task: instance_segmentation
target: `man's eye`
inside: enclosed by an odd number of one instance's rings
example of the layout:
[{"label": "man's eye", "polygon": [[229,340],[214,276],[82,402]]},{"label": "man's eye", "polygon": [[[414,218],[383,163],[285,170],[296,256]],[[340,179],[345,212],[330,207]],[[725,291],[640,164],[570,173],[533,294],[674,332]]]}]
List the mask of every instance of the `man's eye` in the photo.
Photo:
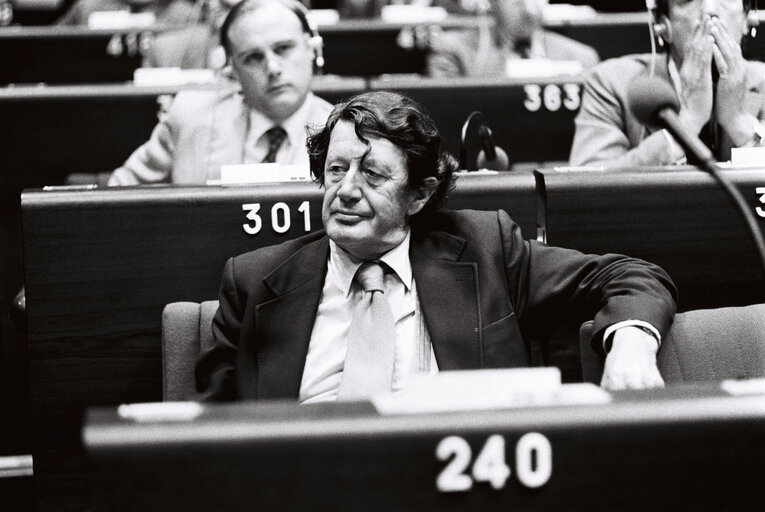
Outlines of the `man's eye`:
[{"label": "man's eye", "polygon": [[280,56],[285,56],[289,54],[291,52],[295,45],[291,43],[289,43],[285,44],[277,45],[274,49],[274,53],[275,53]]},{"label": "man's eye", "polygon": [[364,175],[368,182],[376,184],[379,183],[383,183],[387,178],[383,175],[374,171],[374,170],[367,168],[363,169]]},{"label": "man's eye", "polygon": [[246,55],[243,60],[244,64],[251,65],[258,64],[263,61],[263,55],[258,53],[252,53]]},{"label": "man's eye", "polygon": [[342,177],[346,174],[346,170],[342,167],[335,165],[329,167],[326,171],[327,174],[334,178]]}]

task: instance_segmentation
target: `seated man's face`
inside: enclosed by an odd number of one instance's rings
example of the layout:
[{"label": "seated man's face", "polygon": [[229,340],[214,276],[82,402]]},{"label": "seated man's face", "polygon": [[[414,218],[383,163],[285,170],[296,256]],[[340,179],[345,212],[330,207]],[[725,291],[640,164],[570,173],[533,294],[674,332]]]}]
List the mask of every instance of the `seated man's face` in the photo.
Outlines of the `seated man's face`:
[{"label": "seated man's face", "polygon": [[543,18],[542,7],[548,0],[495,0],[494,8],[496,13],[498,28],[508,36],[520,39],[526,39],[530,38],[533,32],[542,26]]},{"label": "seated man's face", "polygon": [[681,61],[691,43],[693,34],[697,26],[701,24],[706,16],[716,16],[726,31],[735,41],[739,42],[743,34],[745,15],[742,0],[669,0],[669,18],[671,25],[672,47],[675,58]]},{"label": "seated man's face", "polygon": [[374,260],[403,241],[408,231],[408,217],[418,212],[425,205],[407,185],[408,176],[406,156],[402,149],[387,139],[368,137],[368,145],[357,137],[353,122],[340,120],[332,130],[324,170],[324,183],[325,191],[322,209],[322,218],[328,237],[355,257],[366,260]]},{"label": "seated man's face", "polygon": [[231,24],[228,34],[232,65],[241,85],[247,104],[261,112],[276,122],[280,122],[292,115],[303,103],[311,86],[314,53],[308,43],[308,39],[296,14],[286,7],[278,4],[269,4],[254,10],[244,13]]}]

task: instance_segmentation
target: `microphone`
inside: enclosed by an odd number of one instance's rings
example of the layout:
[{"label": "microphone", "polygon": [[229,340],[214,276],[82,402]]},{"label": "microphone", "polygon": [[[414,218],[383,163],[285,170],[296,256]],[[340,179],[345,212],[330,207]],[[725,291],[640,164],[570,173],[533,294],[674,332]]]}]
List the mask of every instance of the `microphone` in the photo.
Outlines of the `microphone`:
[{"label": "microphone", "polygon": [[755,244],[755,249],[759,256],[761,261],[763,272],[765,272],[765,241],[756,221],[745,201],[738,190],[725,178],[718,171],[717,163],[712,153],[695,134],[688,131],[679,118],[679,102],[674,90],[668,83],[655,77],[641,77],[634,81],[628,90],[628,103],[632,112],[639,121],[648,126],[661,127],[667,129],[687,153],[698,161],[701,168],[712,176],[717,182],[731,197],[743,216]]},{"label": "microphone", "polygon": [[482,150],[478,154],[476,161],[478,169],[505,170],[509,170],[509,158],[506,152],[500,147],[495,145],[491,129],[485,124],[481,124],[478,131],[479,139],[481,143]]},{"label": "microphone", "polygon": [[716,161],[712,153],[695,134],[688,131],[678,117],[679,103],[675,92],[669,84],[662,80],[651,77],[641,77],[634,81],[628,90],[628,101],[631,111],[640,122],[651,127],[659,127],[667,129],[688,154],[706,168],[711,165],[716,168]]},{"label": "microphone", "polygon": [[[479,111],[474,111],[468,117],[462,127],[460,143],[460,165],[463,170],[474,171],[480,168],[496,170],[509,170],[509,159],[507,153],[494,143],[492,131],[486,124],[483,114]],[[476,159],[471,158],[477,152]]]}]

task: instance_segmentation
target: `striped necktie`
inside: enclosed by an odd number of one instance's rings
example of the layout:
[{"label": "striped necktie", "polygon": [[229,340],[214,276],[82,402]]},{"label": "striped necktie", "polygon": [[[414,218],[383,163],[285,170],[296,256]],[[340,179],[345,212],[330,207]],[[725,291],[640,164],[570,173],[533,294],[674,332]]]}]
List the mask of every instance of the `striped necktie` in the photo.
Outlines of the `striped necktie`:
[{"label": "striped necktie", "polygon": [[274,126],[265,132],[268,142],[268,151],[261,163],[272,163],[276,162],[276,156],[287,135],[286,131],[280,126]]}]

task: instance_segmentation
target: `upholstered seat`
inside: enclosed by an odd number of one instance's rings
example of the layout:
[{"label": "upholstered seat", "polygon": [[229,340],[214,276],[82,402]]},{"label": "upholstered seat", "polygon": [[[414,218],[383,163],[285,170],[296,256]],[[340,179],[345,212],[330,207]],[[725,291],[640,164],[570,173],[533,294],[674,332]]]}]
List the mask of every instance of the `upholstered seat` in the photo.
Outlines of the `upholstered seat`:
[{"label": "upholstered seat", "polygon": [[199,303],[191,302],[178,302],[167,304],[163,311],[162,318],[162,354],[163,376],[163,401],[196,400],[202,397],[195,390],[194,369],[195,363],[202,347],[208,347],[213,345],[211,326],[212,319],[218,308],[218,300]]},{"label": "upholstered seat", "polygon": [[[741,307],[729,307],[689,311],[677,314],[669,332],[665,337],[657,359],[659,369],[666,383],[717,381],[728,379],[765,377],[765,303]],[[599,383],[603,369],[603,360],[591,349],[592,322],[586,322],[580,328],[580,346],[584,381]]]}]

